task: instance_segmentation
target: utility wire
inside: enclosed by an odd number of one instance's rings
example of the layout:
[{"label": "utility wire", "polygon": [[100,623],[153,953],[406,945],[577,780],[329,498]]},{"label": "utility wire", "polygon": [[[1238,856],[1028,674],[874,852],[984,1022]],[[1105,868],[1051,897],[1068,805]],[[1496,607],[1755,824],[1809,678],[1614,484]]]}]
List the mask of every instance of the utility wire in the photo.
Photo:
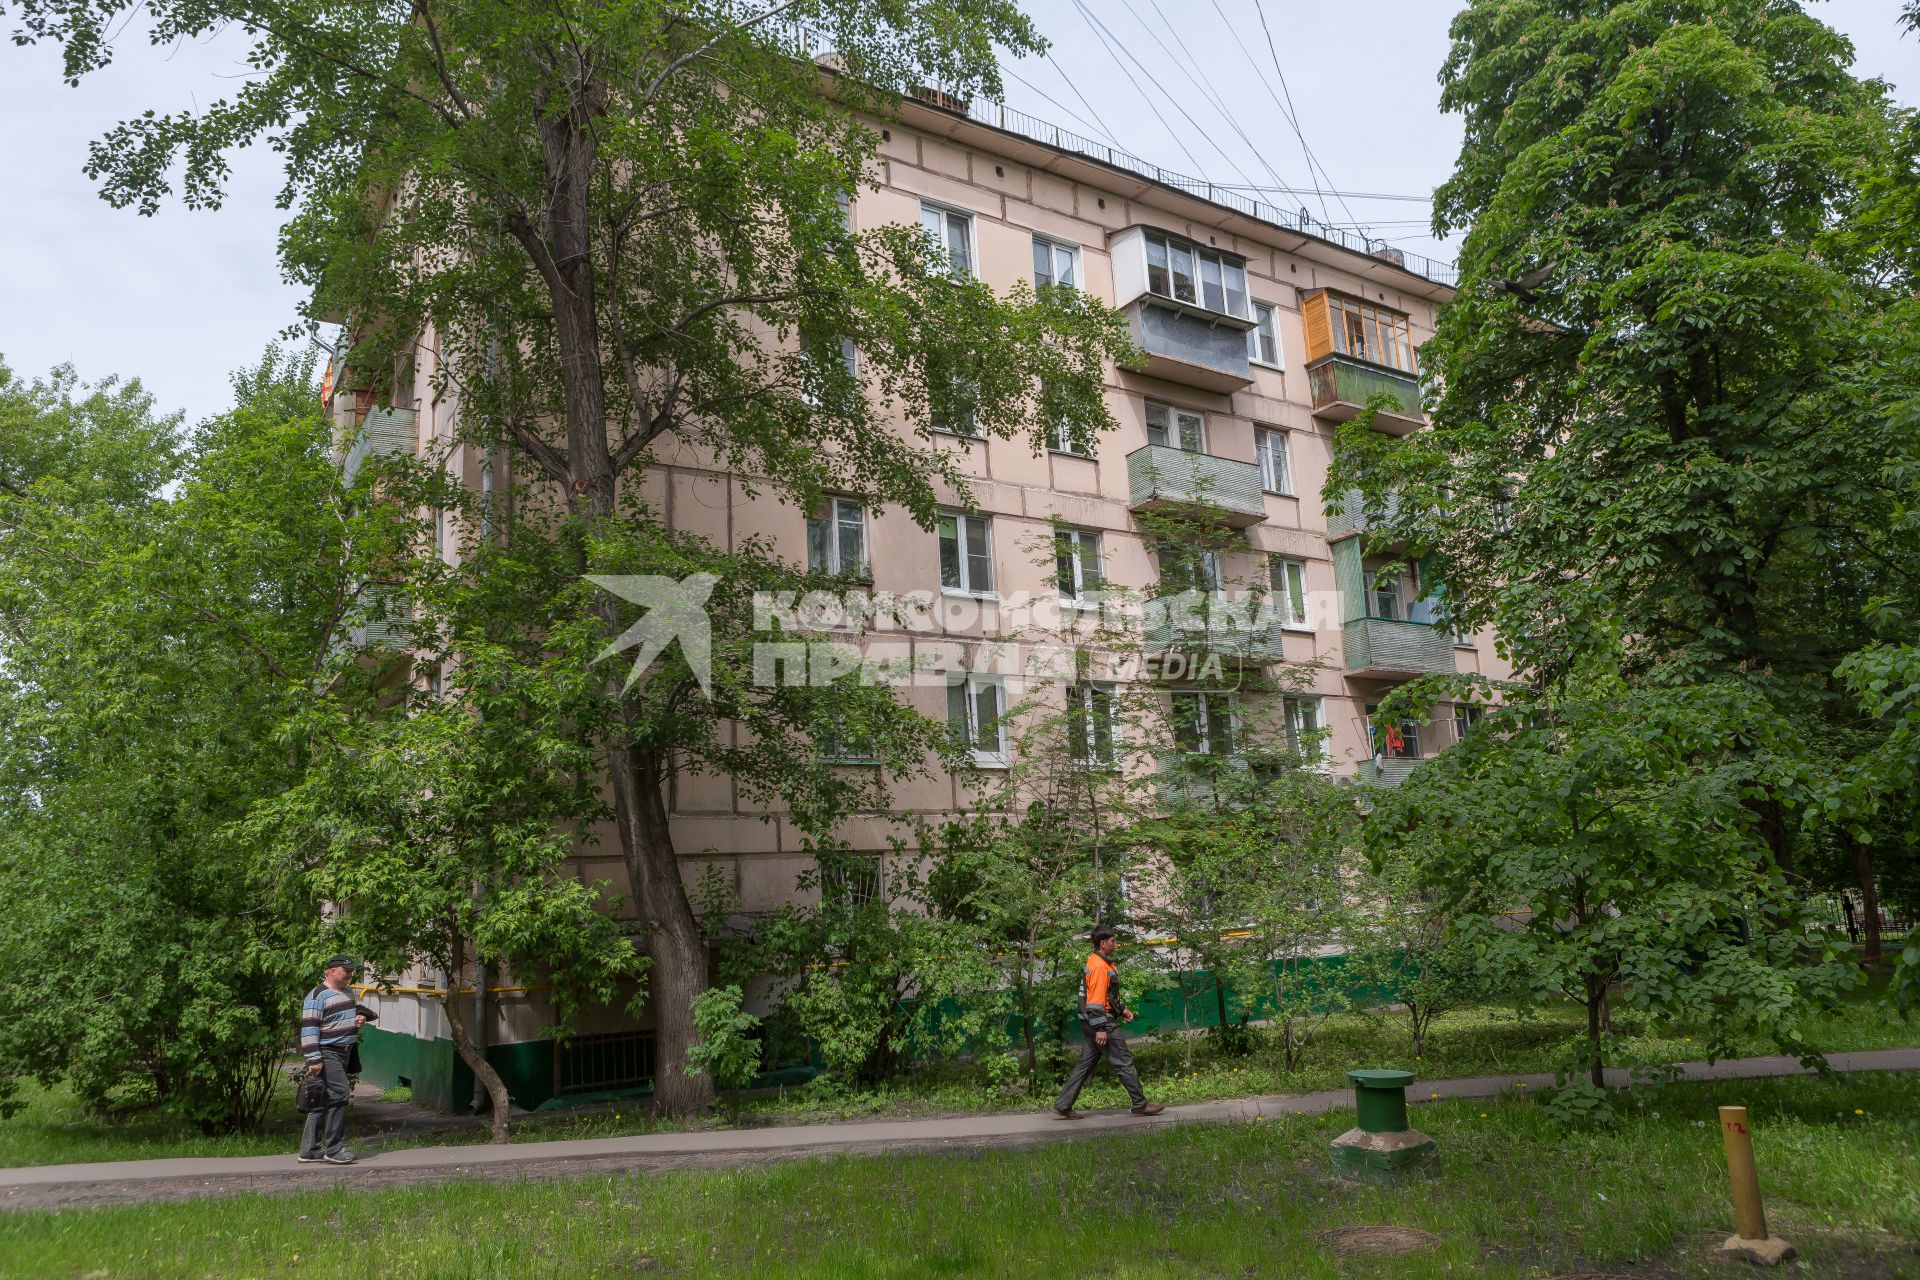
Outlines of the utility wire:
[{"label": "utility wire", "polygon": [[1125,149],[1120,142],[1116,133],[1109,127],[1105,123],[1091,103],[1067,74],[1064,68],[1052,58],[1050,51],[1045,51],[1042,56],[1052,66],[1071,90],[1105,131],[1108,141],[1121,150]]},{"label": "utility wire", "polygon": [[[1161,8],[1159,0],[1150,0],[1152,9],[1179,50],[1186,58],[1187,65],[1183,65],[1178,56],[1171,57],[1174,64],[1200,92],[1202,96],[1222,117],[1276,184],[1284,186],[1285,182],[1242,127],[1235,114],[1226,105],[1219,95],[1209,88],[1195,73],[1199,71],[1199,64]],[[1157,39],[1152,30],[1134,7],[1132,0],[1122,0],[1122,4],[1151,39]]]},{"label": "utility wire", "polygon": [[[1310,170],[1317,166],[1323,179],[1329,188],[1333,186],[1331,176],[1313,153],[1301,127],[1277,52],[1262,0],[1253,0],[1254,6],[1259,17],[1279,83],[1287,101],[1287,106],[1284,113],[1300,142]],[[1342,207],[1350,219],[1355,216],[1350,208],[1341,200]],[[1323,216],[1327,212],[1323,196]]]},{"label": "utility wire", "polygon": [[[1206,138],[1208,142],[1221,156],[1231,170],[1245,181],[1247,177],[1230,155],[1213,140],[1211,134],[1199,124],[1174,95],[1169,93],[1154,80],[1154,85],[1188,123],[1196,133]],[[1099,18],[1093,14],[1083,0],[1074,0],[1075,6],[1097,31],[1104,33],[1105,38],[1110,39],[1140,70],[1149,80],[1153,80],[1152,72],[1146,68],[1119,37],[1110,31]],[[1139,83],[1129,74],[1129,78],[1139,89]],[[1200,167],[1198,161],[1194,160],[1196,168]]]},{"label": "utility wire", "polygon": [[1096,25],[1080,0],[1074,0],[1075,7],[1104,49],[1133,86],[1140,98],[1150,109],[1174,143],[1197,170],[1202,167],[1182,140],[1178,131],[1174,130],[1132,73],[1107,44]]},{"label": "utility wire", "polygon": [[1124,151],[1125,147],[1104,126],[1104,122],[1089,121],[1020,75],[1009,66],[1003,64],[1000,69],[1005,74],[1017,81],[1082,126],[1092,131],[1094,135],[1117,149]]}]

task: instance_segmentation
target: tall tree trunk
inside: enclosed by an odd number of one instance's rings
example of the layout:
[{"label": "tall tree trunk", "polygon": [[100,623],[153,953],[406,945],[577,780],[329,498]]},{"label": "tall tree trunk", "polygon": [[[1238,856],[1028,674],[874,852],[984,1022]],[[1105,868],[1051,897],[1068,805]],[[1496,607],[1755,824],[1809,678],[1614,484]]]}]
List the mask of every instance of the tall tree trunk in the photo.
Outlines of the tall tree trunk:
[{"label": "tall tree trunk", "polygon": [[460,989],[465,963],[465,945],[463,939],[456,937],[450,949],[450,968],[443,1003],[456,1051],[486,1090],[492,1105],[491,1139],[495,1144],[508,1141],[509,1100],[503,1079],[476,1044],[462,1008]]},{"label": "tall tree trunk", "polygon": [[[591,124],[602,89],[582,75],[566,112],[544,112],[538,124],[549,184],[548,208],[540,234],[525,225],[513,228],[541,273],[553,305],[567,437],[567,497],[572,515],[602,526],[618,520],[617,481],[607,419],[602,345],[599,339],[591,233],[591,183],[595,146]],[[698,1040],[691,1013],[692,1001],[710,986],[707,950],[685,892],[666,816],[662,761],[635,743],[635,716],[623,690],[624,673],[610,669],[602,691],[620,710],[620,725],[601,748],[623,854],[635,899],[647,929],[650,996],[656,1023],[655,1108],[663,1114],[686,1116],[704,1110],[714,1097],[710,1079],[686,1074],[689,1051]],[[601,594],[593,606],[611,638],[622,630],[615,602]]]},{"label": "tall tree trunk", "polygon": [[699,1041],[692,1015],[692,1002],[710,986],[708,949],[687,897],[669,827],[666,805],[664,763],[659,754],[616,741],[609,748],[616,811],[634,889],[647,930],[647,949],[652,963],[648,978],[656,1032],[654,1084],[655,1109],[663,1115],[692,1116],[706,1109],[715,1096],[710,1078],[704,1074],[688,1075],[689,1051]]},{"label": "tall tree trunk", "polygon": [[1873,870],[1871,848],[1866,841],[1855,840],[1854,845],[1854,870],[1862,901],[1862,927],[1864,934],[1863,965],[1876,968],[1883,960],[1883,947],[1880,924],[1880,910]]}]

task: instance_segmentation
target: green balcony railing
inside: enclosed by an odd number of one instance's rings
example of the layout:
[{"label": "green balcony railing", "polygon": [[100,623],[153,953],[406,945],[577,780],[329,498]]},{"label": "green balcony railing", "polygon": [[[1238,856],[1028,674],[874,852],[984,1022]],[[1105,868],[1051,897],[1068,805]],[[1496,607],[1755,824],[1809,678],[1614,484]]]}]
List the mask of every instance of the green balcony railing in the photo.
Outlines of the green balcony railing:
[{"label": "green balcony railing", "polygon": [[1419,426],[1423,421],[1419,384],[1412,376],[1334,353],[1307,366],[1313,411],[1318,416],[1344,421],[1360,415],[1376,394],[1385,392],[1393,402],[1376,417],[1376,425],[1391,434],[1402,434]]},{"label": "green balcony railing", "polygon": [[1266,512],[1257,465],[1161,445],[1148,445],[1127,455],[1131,507],[1137,509],[1185,508],[1211,511],[1232,527],[1244,527],[1264,521]]},{"label": "green balcony railing", "polygon": [[350,485],[368,458],[376,456],[404,456],[414,454],[417,437],[417,416],[415,410],[375,407],[365,413],[342,463],[343,482]]},{"label": "green balcony railing", "polygon": [[1396,518],[1401,510],[1398,494],[1390,495],[1384,504],[1367,505],[1359,490],[1350,490],[1343,496],[1340,513],[1328,515],[1328,538],[1334,539],[1356,534],[1373,532],[1381,521]]},{"label": "green balcony railing", "polygon": [[1346,670],[1351,673],[1373,673],[1385,676],[1451,673],[1455,671],[1454,644],[1448,632],[1435,624],[1371,617],[1362,617],[1344,622],[1342,632],[1343,653]]},{"label": "green balcony railing", "polygon": [[1219,655],[1239,661],[1262,663],[1280,661],[1284,656],[1283,644],[1284,628],[1278,621],[1261,621],[1257,616],[1245,621],[1177,618],[1149,619],[1143,629],[1143,643],[1148,652],[1184,651]]},{"label": "green balcony railing", "polygon": [[1412,771],[1423,762],[1422,758],[1385,757],[1361,762],[1356,775],[1360,782],[1373,785],[1396,786],[1405,781]]}]

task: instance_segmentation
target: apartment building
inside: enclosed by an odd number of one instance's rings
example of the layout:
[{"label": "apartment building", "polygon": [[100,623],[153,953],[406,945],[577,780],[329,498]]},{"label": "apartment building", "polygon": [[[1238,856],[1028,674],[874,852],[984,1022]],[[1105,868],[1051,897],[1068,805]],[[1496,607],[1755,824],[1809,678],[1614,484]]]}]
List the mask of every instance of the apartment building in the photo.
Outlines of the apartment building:
[{"label": "apartment building", "polygon": [[[1151,595],[1165,572],[1142,524],[1143,514],[1175,508],[1231,532],[1228,549],[1207,556],[1203,574],[1269,585],[1279,613],[1241,655],[1255,662],[1317,665],[1308,686],[1290,692],[1286,721],[1318,738],[1333,773],[1388,786],[1450,742],[1466,710],[1438,706],[1431,721],[1375,735],[1368,717],[1388,690],[1423,673],[1459,671],[1505,676],[1488,635],[1453,633],[1414,573],[1383,582],[1361,544],[1368,516],[1353,504],[1329,518],[1325,491],[1334,430],[1384,391],[1395,407],[1376,416],[1372,429],[1399,434],[1420,429],[1419,352],[1451,290],[1449,269],[1174,174],[994,105],[934,99],[910,102],[882,132],[876,188],[850,201],[854,229],[920,223],[948,247],[954,266],[1005,292],[1018,282],[1079,287],[1122,312],[1147,360],[1144,369],[1110,368],[1105,395],[1118,426],[1087,449],[972,436],[962,422],[943,440],[971,479],[971,502],[955,502],[930,532],[896,510],[869,510],[844,497],[803,512],[667,446],[647,490],[670,522],[726,546],[749,533],[771,538],[798,563],[836,572],[862,564],[876,592],[932,591],[975,601],[979,622],[965,634],[991,633],[995,611],[1012,597],[1076,596],[1090,580]],[[743,911],[769,911],[789,900],[809,862],[793,824],[745,805],[726,777],[683,777],[675,783],[671,813],[689,884],[715,864],[736,884]],[[652,1067],[646,1031],[609,1022],[561,1048],[537,1037],[544,1021],[539,991],[508,989],[488,1001],[487,1039],[519,1102],[641,1083]],[[463,1103],[467,1092],[433,999],[439,975],[421,975],[417,988],[382,997],[382,1020],[367,1054],[375,1080],[409,1079],[422,1100]],[[434,400],[428,367],[418,368],[411,407],[379,407],[336,396],[336,417],[361,428],[349,468],[370,452],[430,450],[476,487],[505,483],[504,461],[452,443],[457,403]],[[942,688],[901,690],[921,711],[962,725],[983,768],[1003,763],[1009,743],[992,718],[1017,692],[989,674]],[[943,775],[895,788],[898,809],[936,815],[966,806],[967,780]],[[581,851],[579,873],[624,891],[625,872],[610,838]],[[1230,733],[1237,692],[1196,703],[1200,734]],[[855,846],[880,851],[898,828],[880,817],[845,832]]]}]

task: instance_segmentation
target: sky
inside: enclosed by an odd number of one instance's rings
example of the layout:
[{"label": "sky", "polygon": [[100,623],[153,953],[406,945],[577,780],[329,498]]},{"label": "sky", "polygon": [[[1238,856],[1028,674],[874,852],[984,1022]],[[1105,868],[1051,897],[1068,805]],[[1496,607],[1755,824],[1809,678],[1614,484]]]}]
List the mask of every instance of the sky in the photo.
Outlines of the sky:
[{"label": "sky", "polygon": [[[1358,223],[1407,250],[1452,258],[1425,230],[1431,190],[1449,174],[1460,139],[1459,120],[1437,111],[1437,79],[1454,2],[1424,0],[1026,0],[1026,8],[1053,46],[1046,58],[1008,61],[1007,105],[1171,169],[1222,184],[1323,188],[1370,197],[1257,193],[1261,199],[1337,223]],[[25,377],[71,362],[83,378],[138,377],[163,408],[199,421],[229,404],[229,377],[297,319],[298,293],[281,280],[275,256],[281,179],[277,158],[262,149],[237,156],[224,207],[197,213],[172,204],[150,218],[106,205],[83,170],[89,144],[118,122],[148,109],[171,111],[225,95],[242,69],[239,38],[155,51],[135,34],[110,68],[67,88],[55,48],[0,45],[0,319],[0,360]],[[1902,102],[1920,105],[1920,39],[1900,37],[1895,21],[1901,0],[1828,0],[1811,7],[1855,42],[1858,72],[1886,79]]]}]

